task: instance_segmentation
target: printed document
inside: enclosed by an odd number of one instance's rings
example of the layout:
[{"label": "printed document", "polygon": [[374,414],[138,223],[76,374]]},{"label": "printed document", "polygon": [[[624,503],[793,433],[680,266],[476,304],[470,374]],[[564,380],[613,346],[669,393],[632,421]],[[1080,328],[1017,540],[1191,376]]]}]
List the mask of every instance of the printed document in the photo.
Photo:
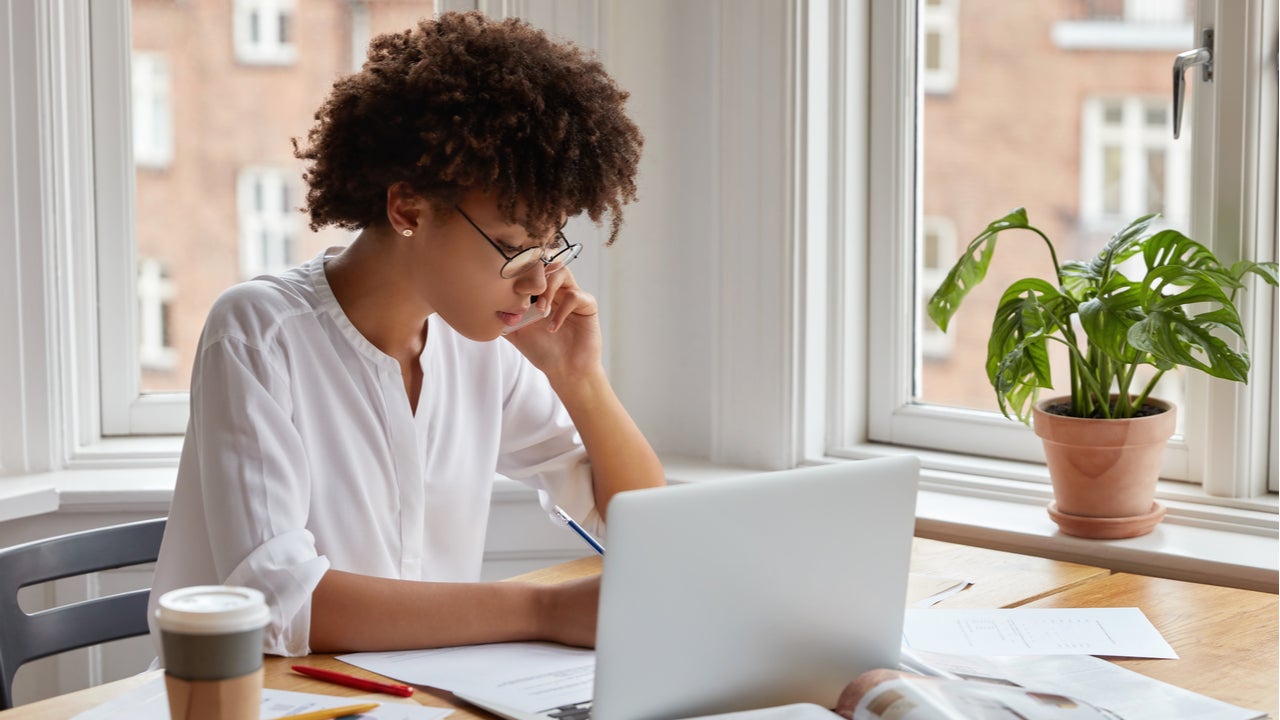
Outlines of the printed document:
[{"label": "printed document", "polygon": [[[426,707],[413,702],[382,695],[364,695],[357,697],[342,697],[320,694],[263,689],[260,720],[265,720],[317,710],[354,705],[365,702],[379,702],[379,707],[352,717],[362,720],[438,720],[452,713],[451,709]],[[71,720],[169,720],[170,716],[163,674],[90,710],[74,716]]]},{"label": "printed document", "polygon": [[1016,608],[988,610],[928,609],[908,609],[904,620],[904,643],[912,649],[966,655],[1048,655],[1073,654],[1144,658],[1177,658],[1176,654],[1139,608]]},{"label": "printed document", "polygon": [[592,650],[541,642],[512,642],[425,650],[357,653],[337,656],[339,660],[400,681],[468,694],[527,712],[533,712],[592,700],[596,653]]}]

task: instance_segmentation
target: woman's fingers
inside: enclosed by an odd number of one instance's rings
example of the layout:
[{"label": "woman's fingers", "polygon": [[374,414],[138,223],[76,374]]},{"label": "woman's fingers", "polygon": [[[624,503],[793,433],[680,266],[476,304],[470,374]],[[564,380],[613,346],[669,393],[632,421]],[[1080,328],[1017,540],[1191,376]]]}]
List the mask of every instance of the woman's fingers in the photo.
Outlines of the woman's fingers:
[{"label": "woman's fingers", "polygon": [[597,315],[598,309],[594,296],[576,288],[562,288],[559,292],[550,317],[551,324],[549,331],[556,332],[571,315]]}]

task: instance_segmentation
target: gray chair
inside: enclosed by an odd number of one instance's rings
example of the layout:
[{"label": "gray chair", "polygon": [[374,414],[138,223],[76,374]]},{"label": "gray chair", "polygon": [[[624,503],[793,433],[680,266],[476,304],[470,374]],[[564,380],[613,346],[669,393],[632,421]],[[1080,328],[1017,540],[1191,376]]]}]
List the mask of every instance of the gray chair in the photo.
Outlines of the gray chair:
[{"label": "gray chair", "polygon": [[0,550],[0,710],[13,707],[12,682],[17,669],[27,662],[70,650],[148,633],[147,610],[149,590],[139,590],[80,602],[28,614],[18,606],[18,590],[25,586],[93,572],[154,562],[157,557],[167,519],[160,518],[79,532],[32,542]]}]

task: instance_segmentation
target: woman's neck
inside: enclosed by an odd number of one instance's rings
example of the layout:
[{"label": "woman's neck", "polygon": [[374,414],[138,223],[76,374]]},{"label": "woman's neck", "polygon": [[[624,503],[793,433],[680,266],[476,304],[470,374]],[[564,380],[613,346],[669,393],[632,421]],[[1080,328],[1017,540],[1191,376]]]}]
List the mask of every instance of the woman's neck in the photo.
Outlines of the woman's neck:
[{"label": "woman's neck", "polygon": [[326,278],[338,303],[350,321],[362,335],[383,352],[402,361],[420,354],[425,342],[426,320],[433,310],[426,302],[419,287],[420,281],[412,270],[422,260],[413,252],[414,244],[389,231],[382,232],[367,227],[343,252],[329,260],[325,266]]}]

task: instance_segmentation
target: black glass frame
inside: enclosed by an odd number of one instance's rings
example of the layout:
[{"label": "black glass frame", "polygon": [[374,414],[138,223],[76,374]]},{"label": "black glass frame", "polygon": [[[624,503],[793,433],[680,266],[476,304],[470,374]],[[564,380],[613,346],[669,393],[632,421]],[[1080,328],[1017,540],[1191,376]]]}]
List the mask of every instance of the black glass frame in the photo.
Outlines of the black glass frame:
[{"label": "black glass frame", "polygon": [[532,247],[521,250],[512,255],[508,255],[502,250],[501,246],[486,234],[460,207],[455,206],[457,212],[506,260],[500,271],[500,276],[507,280],[528,272],[535,266],[533,260],[527,258],[531,253],[544,264],[545,274],[549,275],[568,265],[581,253],[582,245],[569,242],[563,233],[563,226],[555,231],[555,238],[565,245],[549,258],[546,255],[547,247]]}]

